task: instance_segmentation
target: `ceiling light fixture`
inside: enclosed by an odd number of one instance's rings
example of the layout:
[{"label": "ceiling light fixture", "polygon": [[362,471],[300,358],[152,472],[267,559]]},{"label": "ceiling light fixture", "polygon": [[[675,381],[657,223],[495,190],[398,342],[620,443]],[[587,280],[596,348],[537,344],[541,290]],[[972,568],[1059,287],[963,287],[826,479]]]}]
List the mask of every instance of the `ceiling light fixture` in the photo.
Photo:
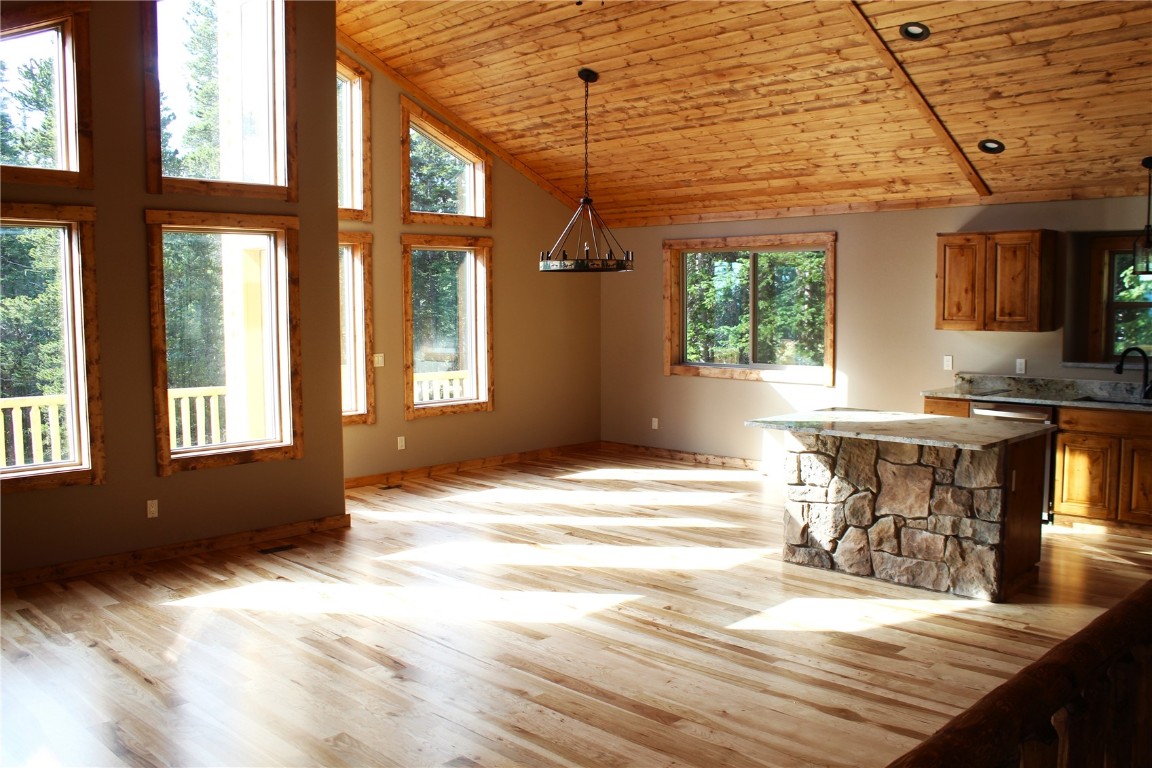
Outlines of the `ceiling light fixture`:
[{"label": "ceiling light fixture", "polygon": [[[633,251],[624,250],[593,206],[593,202],[589,195],[588,149],[589,141],[589,120],[588,111],[589,85],[599,79],[598,73],[588,68],[581,68],[577,74],[584,83],[584,193],[575,212],[553,247],[549,251],[540,251],[539,272],[606,272],[633,271]],[[573,240],[570,256],[569,239]]]},{"label": "ceiling light fixture", "polygon": [[987,154],[998,154],[1003,152],[1006,148],[1004,143],[996,139],[987,138],[979,141],[978,146],[979,150]]},{"label": "ceiling light fixture", "polygon": [[1142,167],[1148,170],[1148,188],[1146,224],[1141,234],[1136,237],[1133,244],[1134,273],[1139,276],[1152,275],[1152,156],[1143,158],[1141,163]]},{"label": "ceiling light fixture", "polygon": [[930,36],[931,32],[930,28],[925,24],[920,22],[907,22],[900,26],[899,31],[902,37],[908,40],[916,42],[925,40]]}]

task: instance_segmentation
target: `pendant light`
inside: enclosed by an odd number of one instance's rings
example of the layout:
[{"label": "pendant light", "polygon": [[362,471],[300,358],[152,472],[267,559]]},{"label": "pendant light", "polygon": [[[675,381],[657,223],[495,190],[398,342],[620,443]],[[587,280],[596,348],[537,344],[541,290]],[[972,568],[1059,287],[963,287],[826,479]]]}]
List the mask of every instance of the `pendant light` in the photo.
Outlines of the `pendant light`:
[{"label": "pendant light", "polygon": [[1148,170],[1148,192],[1146,225],[1141,234],[1137,236],[1133,244],[1134,275],[1152,276],[1152,156],[1143,158],[1141,165]]},{"label": "pendant light", "polygon": [[539,257],[539,272],[616,272],[633,270],[633,252],[624,249],[593,206],[589,193],[588,151],[589,141],[589,115],[588,111],[589,85],[599,79],[598,73],[588,68],[578,70],[578,76],[584,83],[584,193],[576,210],[553,247],[547,251],[541,251]]}]

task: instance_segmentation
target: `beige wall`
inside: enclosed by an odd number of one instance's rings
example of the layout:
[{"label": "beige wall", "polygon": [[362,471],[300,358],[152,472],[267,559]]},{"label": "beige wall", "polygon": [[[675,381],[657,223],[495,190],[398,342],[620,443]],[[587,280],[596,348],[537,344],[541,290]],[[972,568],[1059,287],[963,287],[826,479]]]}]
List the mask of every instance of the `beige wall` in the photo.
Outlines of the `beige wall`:
[{"label": "beige wall", "polygon": [[[400,220],[400,89],[389,79],[373,69],[372,98],[373,170],[373,222],[341,222],[341,228],[373,232],[375,351],[385,353],[385,366],[376,370],[377,424],[344,427],[345,477],[360,478],[385,472],[597,440],[600,432],[600,375],[599,279],[596,275],[542,274],[537,269],[537,253],[550,247],[572,212],[501,160],[495,162],[492,228],[401,225]],[[493,237],[494,335],[494,411],[404,420],[400,237],[401,233],[466,234]],[[398,451],[396,437],[405,436],[406,450]],[[357,58],[371,70],[373,62]]]},{"label": "beige wall", "polygon": [[[87,191],[7,184],[3,190],[4,200],[90,204],[97,208],[96,252],[107,477],[106,485],[6,494],[2,500],[2,567],[6,572],[339,514],[343,511],[339,404],[338,289],[334,245],[337,232],[335,153],[306,149],[330,146],[335,127],[334,10],[331,2],[298,3],[299,43],[300,146],[300,200],[298,204],[192,196],[158,196],[145,194],[139,9],[135,3],[92,3],[91,20],[96,190]],[[222,210],[297,214],[300,220],[301,288],[305,455],[303,459],[185,472],[164,478],[156,476],[151,385],[144,209]],[[146,520],[145,500],[159,499],[160,517]]]},{"label": "beige wall", "polygon": [[[934,330],[935,235],[940,232],[1048,228],[1062,232],[1140,229],[1144,200],[1124,199],[923,210],[620,230],[619,237],[637,253],[635,273],[603,277],[602,308],[601,437],[607,440],[709,454],[765,460],[772,471],[778,449],[775,440],[765,443],[763,430],[743,427],[744,420],[806,409],[845,406],[920,412],[922,390],[951,386],[953,373],[942,370],[942,356],[952,354],[956,371],[1013,373],[1016,357],[1027,358],[1029,375],[1074,378],[1104,378],[1114,376],[1111,370],[1061,367],[1062,330],[1045,333],[1000,333]],[[833,388],[688,377],[665,377],[662,373],[662,243],[663,239],[807,231],[838,231],[837,261],[836,384]],[[651,417],[659,418],[659,431],[651,430]]]}]

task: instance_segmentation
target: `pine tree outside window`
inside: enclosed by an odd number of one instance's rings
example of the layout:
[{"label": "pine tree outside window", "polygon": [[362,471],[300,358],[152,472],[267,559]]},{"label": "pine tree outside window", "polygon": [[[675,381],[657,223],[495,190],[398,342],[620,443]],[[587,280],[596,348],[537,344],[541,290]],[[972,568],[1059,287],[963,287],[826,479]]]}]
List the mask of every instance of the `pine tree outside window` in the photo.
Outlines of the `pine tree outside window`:
[{"label": "pine tree outside window", "polygon": [[5,8],[0,36],[0,162],[3,166],[3,181],[92,188],[91,126],[91,100],[88,76],[88,13],[79,11],[69,13],[66,6],[45,3]]},{"label": "pine tree outside window", "polygon": [[405,97],[401,97],[402,116],[401,195],[403,223],[463,225],[485,227],[491,227],[492,164],[488,154],[477,144]]},{"label": "pine tree outside window", "polygon": [[89,207],[3,203],[0,224],[0,374],[0,472],[4,492],[77,484],[103,483],[103,434],[98,365],[99,347],[96,326],[93,209]]}]

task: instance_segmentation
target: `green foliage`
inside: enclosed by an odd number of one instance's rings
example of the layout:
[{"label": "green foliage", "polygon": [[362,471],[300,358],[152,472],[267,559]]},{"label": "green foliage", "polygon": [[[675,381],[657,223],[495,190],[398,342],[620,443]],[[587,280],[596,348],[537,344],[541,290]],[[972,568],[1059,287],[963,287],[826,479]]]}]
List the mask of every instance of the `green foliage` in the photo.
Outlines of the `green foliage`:
[{"label": "green foliage", "polygon": [[64,265],[65,228],[57,226],[0,227],[0,369],[0,398],[63,394],[65,390],[64,335],[64,297],[62,292],[61,271]]},{"label": "green foliage", "polygon": [[822,365],[824,357],[824,255],[822,251],[757,253],[740,252],[684,253],[685,301],[685,361],[691,363],[751,365]]},{"label": "green foliage", "polygon": [[464,297],[460,285],[461,268],[469,257],[468,252],[453,250],[423,250],[413,249],[411,282],[414,365],[417,372],[461,370],[460,348],[461,336],[468,319],[461,316],[461,301]]},{"label": "green foliage", "polygon": [[189,4],[185,19],[188,29],[187,51],[189,55],[187,88],[191,106],[191,122],[183,138],[181,156],[180,149],[171,148],[170,124],[174,117],[169,109],[162,119],[162,127],[165,138],[165,149],[162,153],[163,175],[170,177],[220,179],[219,81],[220,77],[217,32],[218,25],[215,4],[212,0],[197,0]]},{"label": "green foliage", "polygon": [[1152,352],[1152,281],[1135,274],[1134,255],[1129,252],[1116,254],[1113,265],[1112,302],[1113,306],[1112,329],[1112,354],[1119,356],[1127,347],[1138,346]]},{"label": "green foliage", "polygon": [[16,90],[7,75],[7,68],[0,61],[0,163],[26,167],[55,168],[60,167],[57,148],[56,83],[53,60],[49,59],[32,59],[17,67]]},{"label": "green foliage", "polygon": [[225,351],[223,309],[223,283],[221,235],[183,232],[165,232],[164,237],[164,302],[166,310],[165,324],[169,388],[218,386],[225,383]]},{"label": "green foliage", "polygon": [[423,212],[457,214],[467,213],[463,208],[467,204],[464,175],[471,164],[414,128],[410,130],[409,142],[410,164],[411,210]]}]

